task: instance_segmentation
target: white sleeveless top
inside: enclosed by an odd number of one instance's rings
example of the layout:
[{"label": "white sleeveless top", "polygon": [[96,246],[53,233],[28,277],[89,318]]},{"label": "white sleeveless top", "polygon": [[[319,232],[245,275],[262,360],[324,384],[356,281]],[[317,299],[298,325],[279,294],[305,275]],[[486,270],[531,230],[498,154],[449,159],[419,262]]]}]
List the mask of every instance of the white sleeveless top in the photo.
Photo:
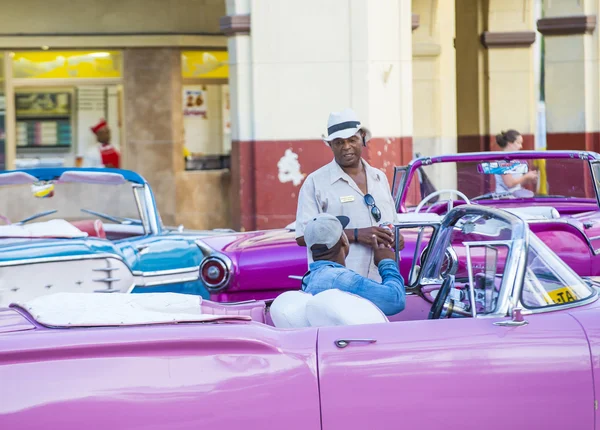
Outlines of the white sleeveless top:
[{"label": "white sleeveless top", "polygon": [[[498,193],[502,193],[513,192],[517,190],[522,189],[521,185],[519,184],[511,188],[508,187],[505,183],[502,177],[505,175],[501,175],[495,174],[494,177],[495,177],[496,187],[495,192]],[[524,175],[521,173],[514,173],[510,175],[516,179],[521,177]]]}]

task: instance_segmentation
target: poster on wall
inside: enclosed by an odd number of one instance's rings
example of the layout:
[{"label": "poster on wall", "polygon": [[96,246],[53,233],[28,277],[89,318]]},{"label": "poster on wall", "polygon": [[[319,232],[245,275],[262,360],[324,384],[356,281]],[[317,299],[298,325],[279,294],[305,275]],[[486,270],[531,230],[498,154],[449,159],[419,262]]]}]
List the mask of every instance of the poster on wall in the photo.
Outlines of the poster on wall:
[{"label": "poster on wall", "polygon": [[200,89],[196,88],[192,89],[188,88],[184,88],[183,93],[183,112],[184,116],[196,116],[204,119],[208,119],[207,114],[207,90],[205,86]]},{"label": "poster on wall", "polygon": [[67,92],[62,93],[60,92],[30,92],[26,93],[15,93],[16,116],[21,117],[46,117],[69,116],[71,111],[71,94]]}]

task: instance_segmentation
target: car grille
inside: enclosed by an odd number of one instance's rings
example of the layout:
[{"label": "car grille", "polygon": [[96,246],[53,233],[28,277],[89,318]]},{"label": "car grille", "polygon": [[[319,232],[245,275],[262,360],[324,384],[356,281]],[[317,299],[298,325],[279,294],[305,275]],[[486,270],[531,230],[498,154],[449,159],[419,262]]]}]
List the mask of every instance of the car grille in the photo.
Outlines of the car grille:
[{"label": "car grille", "polygon": [[110,258],[98,258],[22,264],[9,266],[0,266],[0,306],[6,306],[14,302],[21,302],[45,295],[59,292],[108,293],[127,293],[132,286],[135,279],[129,269],[120,259]]}]

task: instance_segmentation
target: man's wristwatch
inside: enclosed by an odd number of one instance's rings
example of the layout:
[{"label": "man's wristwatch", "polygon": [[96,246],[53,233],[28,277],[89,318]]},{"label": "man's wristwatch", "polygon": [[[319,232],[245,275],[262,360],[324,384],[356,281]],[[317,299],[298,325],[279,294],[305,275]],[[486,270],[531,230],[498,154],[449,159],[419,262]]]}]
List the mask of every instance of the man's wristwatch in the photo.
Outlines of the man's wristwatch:
[{"label": "man's wristwatch", "polygon": [[358,243],[358,228],[355,228],[354,231],[354,242],[357,243]]}]

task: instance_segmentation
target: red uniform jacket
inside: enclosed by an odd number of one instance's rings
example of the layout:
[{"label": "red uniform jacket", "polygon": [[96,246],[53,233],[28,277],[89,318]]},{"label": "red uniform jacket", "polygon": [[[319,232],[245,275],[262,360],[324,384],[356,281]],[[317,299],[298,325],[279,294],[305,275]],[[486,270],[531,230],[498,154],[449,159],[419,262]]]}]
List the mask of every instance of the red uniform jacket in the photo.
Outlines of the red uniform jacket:
[{"label": "red uniform jacket", "polygon": [[100,151],[102,160],[102,164],[106,167],[119,168],[120,166],[120,155],[118,151],[112,145],[108,144],[100,147]]}]

